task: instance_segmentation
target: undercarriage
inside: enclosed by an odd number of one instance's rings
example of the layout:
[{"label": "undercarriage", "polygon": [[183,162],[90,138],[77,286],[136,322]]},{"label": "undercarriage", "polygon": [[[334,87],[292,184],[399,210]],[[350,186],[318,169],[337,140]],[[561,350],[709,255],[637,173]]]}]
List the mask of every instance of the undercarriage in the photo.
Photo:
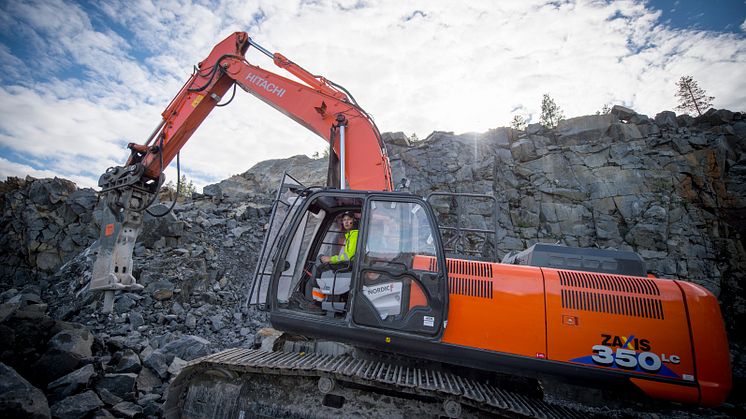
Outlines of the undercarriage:
[{"label": "undercarriage", "polygon": [[567,407],[548,403],[541,399],[484,381],[448,372],[368,359],[360,359],[350,354],[328,355],[316,353],[272,351],[236,348],[193,361],[185,367],[171,385],[164,410],[167,418],[248,418],[283,417],[287,418],[372,417],[402,418],[411,417],[515,417],[558,418],[589,417],[586,413]]}]

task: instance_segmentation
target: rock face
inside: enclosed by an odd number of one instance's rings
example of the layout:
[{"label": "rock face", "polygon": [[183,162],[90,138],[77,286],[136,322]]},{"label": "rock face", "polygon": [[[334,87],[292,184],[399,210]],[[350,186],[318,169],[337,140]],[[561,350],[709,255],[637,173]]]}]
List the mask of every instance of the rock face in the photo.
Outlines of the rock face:
[{"label": "rock face", "polygon": [[270,196],[274,194],[285,172],[290,174],[303,184],[307,186],[319,186],[325,184],[328,163],[326,159],[312,159],[304,155],[298,155],[287,159],[279,159],[260,162],[243,174],[233,176],[214,185],[210,185],[204,188],[204,194],[211,196],[232,199],[241,199],[252,193],[265,194]]},{"label": "rock face", "polygon": [[91,189],[77,189],[74,183],[63,179],[39,180],[28,177],[26,179],[10,178],[0,186],[0,207],[2,211],[0,222],[0,246],[3,250],[0,254],[0,282],[20,285],[36,279],[45,279],[52,275],[63,263],[70,259],[98,238],[99,230],[93,219],[93,210],[97,200],[95,192]]},{"label": "rock face", "polygon": [[[246,291],[260,250],[275,190],[285,170],[306,185],[322,185],[326,177],[327,160],[299,156],[260,163],[245,173],[206,188],[204,196],[177,203],[172,214],[159,218],[145,216],[145,226],[134,252],[135,277],[146,287],[142,293],[118,293],[111,316],[100,315],[101,298],[86,291],[99,229],[94,218],[95,194],[60,179],[10,179],[0,185],[0,246],[0,361],[29,381],[22,385],[41,412],[23,414],[62,417],[159,416],[164,389],[188,360],[228,347],[255,345],[255,333],[267,324],[265,314],[245,307]],[[424,140],[411,142],[403,133],[384,133],[396,183],[406,176],[411,192],[423,196],[435,191],[486,193],[496,198],[496,212],[485,201],[465,203],[434,199],[431,205],[447,225],[460,221],[464,227],[496,228],[496,237],[469,236],[468,244],[493,261],[538,242],[636,251],[644,257],[649,271],[663,277],[685,279],[703,285],[719,296],[729,332],[736,380],[746,377],[745,335],[746,217],[746,121],[740,113],[712,110],[697,119],[664,111],[652,118],[616,105],[609,114],[571,118],[552,131],[534,123],[524,132],[501,127],[484,133],[461,134],[434,132]]]}]

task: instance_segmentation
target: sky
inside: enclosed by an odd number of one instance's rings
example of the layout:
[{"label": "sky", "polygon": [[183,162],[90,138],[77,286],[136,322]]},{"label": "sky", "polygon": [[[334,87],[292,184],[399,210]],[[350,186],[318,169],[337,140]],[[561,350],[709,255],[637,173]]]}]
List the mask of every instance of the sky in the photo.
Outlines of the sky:
[{"label": "sky", "polygon": [[[713,107],[746,111],[746,0],[675,1],[533,0],[408,1],[384,0],[71,1],[67,0],[23,1],[1,0],[0,7],[0,181],[8,176],[65,177],[84,187],[96,187],[99,175],[109,167],[124,164],[129,154],[126,143],[144,143],[161,119],[160,114],[190,75],[194,65],[206,57],[214,45],[236,31],[247,31],[254,41],[345,87],[374,119],[381,132],[402,132],[424,138],[434,130],[468,134],[508,125],[516,114],[538,123],[542,94],[550,95],[568,118],[596,113],[606,105],[622,104],[648,116],[676,108],[675,81],[690,74],[714,100]],[[199,188],[243,172],[262,160],[319,152],[327,148],[325,141],[240,89],[233,103],[212,112],[181,152],[181,171]],[[258,51],[249,48],[247,61],[282,75],[289,76]],[[176,179],[175,163],[166,170],[168,180]]]}]

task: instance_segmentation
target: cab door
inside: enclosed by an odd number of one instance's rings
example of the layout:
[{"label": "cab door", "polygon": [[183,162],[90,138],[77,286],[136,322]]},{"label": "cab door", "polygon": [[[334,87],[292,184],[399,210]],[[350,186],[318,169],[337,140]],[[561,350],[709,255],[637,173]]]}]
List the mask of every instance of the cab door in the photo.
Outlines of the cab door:
[{"label": "cab door", "polygon": [[358,245],[357,276],[352,305],[353,321],[356,325],[386,330],[393,330],[437,339],[442,335],[447,315],[447,285],[444,256],[434,215],[428,205],[415,197],[396,195],[371,195],[366,200],[361,228],[362,240]]}]

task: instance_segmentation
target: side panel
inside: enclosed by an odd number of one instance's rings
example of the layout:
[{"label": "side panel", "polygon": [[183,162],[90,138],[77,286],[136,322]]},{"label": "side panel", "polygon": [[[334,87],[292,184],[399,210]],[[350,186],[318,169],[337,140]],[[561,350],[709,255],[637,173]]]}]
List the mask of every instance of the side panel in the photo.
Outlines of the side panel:
[{"label": "side panel", "polygon": [[[691,391],[696,377],[686,309],[680,289],[674,281],[666,280],[542,268],[546,283],[548,358],[555,361],[568,362],[615,370],[643,378],[680,381],[683,387],[667,386],[665,393],[669,399],[696,404],[698,396],[697,391]],[[646,384],[642,389],[648,393],[654,384]]]},{"label": "side panel", "polygon": [[724,402],[732,386],[732,378],[727,337],[717,299],[710,292],[698,285],[681,281],[675,281],[681,288],[686,298],[687,307],[689,312],[696,363],[697,377],[701,392],[700,403],[706,406],[717,406]]},{"label": "side panel", "polygon": [[449,299],[448,325],[443,336],[443,342],[451,344],[536,358],[543,358],[546,353],[546,341],[544,295],[544,290],[541,269],[534,267],[448,259]]}]

